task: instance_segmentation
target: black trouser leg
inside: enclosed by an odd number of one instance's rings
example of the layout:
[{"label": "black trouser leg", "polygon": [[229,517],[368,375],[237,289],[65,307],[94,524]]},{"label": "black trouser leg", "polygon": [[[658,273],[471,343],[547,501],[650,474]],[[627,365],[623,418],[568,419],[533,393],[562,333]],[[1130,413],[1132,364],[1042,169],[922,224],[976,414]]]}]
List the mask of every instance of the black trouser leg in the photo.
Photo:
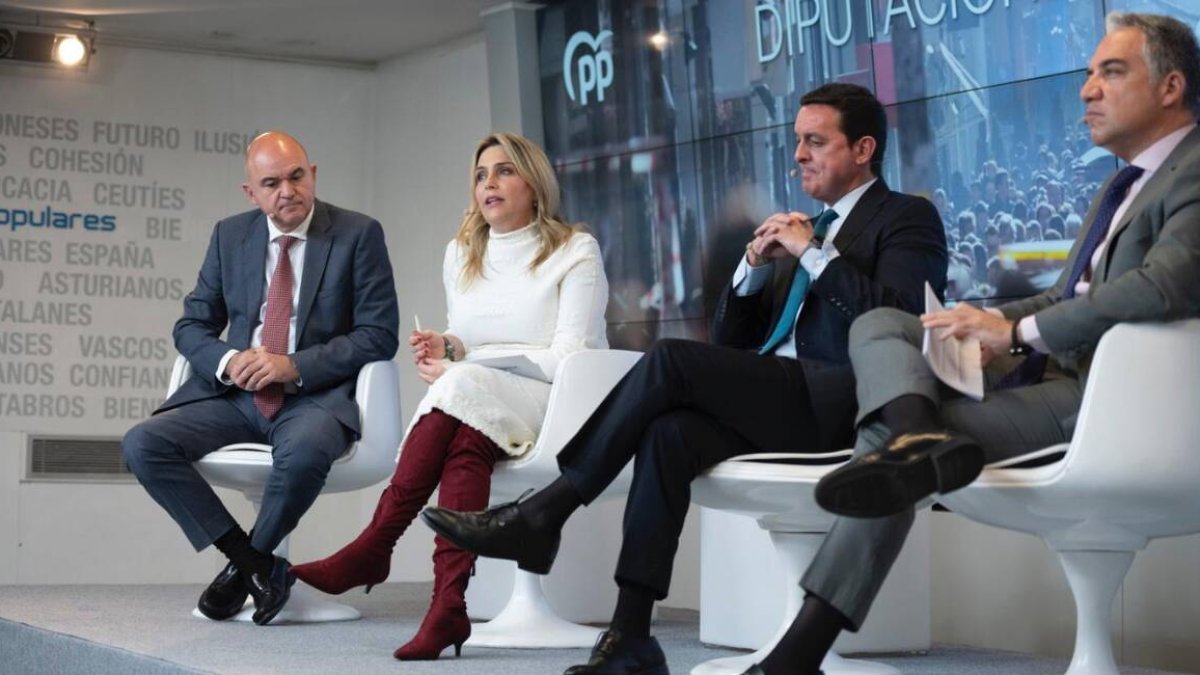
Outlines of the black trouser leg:
[{"label": "black trouser leg", "polygon": [[682,409],[702,413],[746,442],[741,452],[772,451],[810,452],[821,451],[828,437],[815,422],[803,365],[799,361],[683,340],[667,339],[657,342],[613,390],[558,456],[560,468],[586,504],[597,498],[638,451],[643,438],[658,418]]},{"label": "black trouser leg", "polygon": [[693,479],[709,467],[731,457],[756,451],[751,445],[728,427],[699,412],[681,410],[658,417],[643,436],[636,458],[633,479],[624,515],[623,541],[615,575],[618,584],[624,586],[631,584],[652,589],[659,601],[667,595],[679,539],[690,503],[690,486]]}]

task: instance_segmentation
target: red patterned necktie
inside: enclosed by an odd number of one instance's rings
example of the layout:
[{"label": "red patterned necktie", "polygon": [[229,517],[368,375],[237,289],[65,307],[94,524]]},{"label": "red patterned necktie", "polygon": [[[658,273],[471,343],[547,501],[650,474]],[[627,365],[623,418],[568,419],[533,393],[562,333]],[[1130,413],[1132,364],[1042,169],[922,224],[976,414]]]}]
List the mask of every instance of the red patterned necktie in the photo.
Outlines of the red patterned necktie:
[{"label": "red patterned necktie", "polygon": [[[288,351],[288,342],[292,304],[293,272],[288,250],[298,239],[287,235],[278,238],[279,251],[278,260],[268,288],[267,307],[262,333],[262,345],[269,353],[286,355]],[[282,408],[284,397],[284,386],[276,381],[254,392],[254,403],[262,415],[270,421]]]}]

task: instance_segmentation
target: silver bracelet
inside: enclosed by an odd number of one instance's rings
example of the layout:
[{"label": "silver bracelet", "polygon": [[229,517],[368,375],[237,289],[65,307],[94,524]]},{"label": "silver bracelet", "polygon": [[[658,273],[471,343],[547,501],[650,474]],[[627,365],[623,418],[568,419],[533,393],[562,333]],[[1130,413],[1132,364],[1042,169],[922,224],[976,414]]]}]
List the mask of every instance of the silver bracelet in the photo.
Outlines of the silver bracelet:
[{"label": "silver bracelet", "polygon": [[456,351],[454,345],[447,337],[443,335],[444,350],[447,359],[452,362],[456,360]]}]

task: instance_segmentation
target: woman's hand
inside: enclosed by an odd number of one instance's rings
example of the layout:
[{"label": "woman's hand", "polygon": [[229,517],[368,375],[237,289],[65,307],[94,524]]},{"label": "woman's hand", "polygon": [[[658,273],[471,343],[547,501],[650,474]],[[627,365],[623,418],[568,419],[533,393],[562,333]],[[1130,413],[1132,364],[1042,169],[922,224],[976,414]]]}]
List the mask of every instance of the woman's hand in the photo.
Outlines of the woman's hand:
[{"label": "woman's hand", "polygon": [[435,331],[421,331],[415,330],[410,333],[409,342],[414,362],[419,365],[424,361],[445,359],[445,339],[443,335]]},{"label": "woman's hand", "polygon": [[416,365],[419,377],[428,384],[432,385],[446,370],[445,362],[441,359],[428,359],[417,361]]}]

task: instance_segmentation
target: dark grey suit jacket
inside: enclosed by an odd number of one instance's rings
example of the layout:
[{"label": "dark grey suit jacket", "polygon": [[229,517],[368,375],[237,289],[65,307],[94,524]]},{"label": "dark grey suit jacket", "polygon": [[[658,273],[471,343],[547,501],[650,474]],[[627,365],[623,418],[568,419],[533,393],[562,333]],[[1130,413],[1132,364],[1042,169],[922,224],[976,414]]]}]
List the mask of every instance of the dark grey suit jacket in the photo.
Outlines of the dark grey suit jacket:
[{"label": "dark grey suit jacket", "polygon": [[[358,435],[360,414],[353,399],[357,373],[367,362],[393,359],[398,347],[398,312],[392,270],[379,221],[317,200],[308,232],[296,322],[296,351],[291,355],[303,380],[296,394],[310,397]],[[194,290],[184,300],[184,313],[174,326],[175,347],[191,364],[195,373],[156,413],[227,393],[235,389],[215,379],[219,362],[228,351],[248,349],[263,301],[268,233],[266,215],[255,209],[217,222]]]},{"label": "dark grey suit jacket", "polygon": [[[1086,229],[1079,234],[1057,283],[1041,294],[998,307],[1009,320],[1035,314],[1039,332],[1060,365],[1085,380],[1095,348],[1104,332],[1119,322],[1162,322],[1200,316],[1200,126],[1191,131],[1145,184],[1119,222],[1113,224],[1114,231],[1086,294],[1064,301],[1062,297],[1068,275],[1086,235]],[[1108,182],[1094,199],[1084,222],[1090,227]]]}]

